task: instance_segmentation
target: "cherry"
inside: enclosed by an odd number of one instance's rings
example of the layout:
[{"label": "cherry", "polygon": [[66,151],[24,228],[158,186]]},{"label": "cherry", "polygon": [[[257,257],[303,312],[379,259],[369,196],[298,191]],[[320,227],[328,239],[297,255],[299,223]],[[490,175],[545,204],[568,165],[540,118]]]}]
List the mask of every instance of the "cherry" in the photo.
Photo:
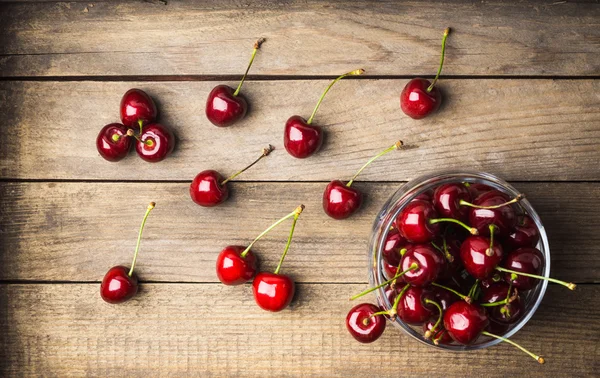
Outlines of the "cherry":
[{"label": "cherry", "polygon": [[117,123],[112,123],[103,127],[98,134],[96,141],[96,146],[99,153],[103,158],[109,161],[114,162],[122,160],[126,156],[130,149],[131,145],[131,140],[127,133],[127,129],[124,125]]},{"label": "cherry", "polygon": [[[175,144],[175,137],[171,130],[162,124],[156,123],[143,126],[141,133],[136,139],[135,149],[139,157],[148,162],[158,162],[164,159],[173,151]],[[128,135],[133,135],[133,130],[128,130]]]},{"label": "cherry", "polygon": [[262,159],[270,154],[274,149],[270,144],[268,148],[264,148],[261,155],[256,160],[246,167],[226,179],[218,172],[214,170],[206,170],[201,172],[195,177],[190,186],[189,192],[192,199],[195,203],[201,206],[208,207],[216,206],[225,201],[229,196],[229,190],[226,184],[233,179],[254,165]]},{"label": "cherry", "polygon": [[432,201],[433,193],[433,191],[432,190],[428,190],[420,193],[411,200],[411,201],[422,200],[430,202]]},{"label": "cherry", "polygon": [[441,73],[443,65],[445,52],[446,42],[450,29],[446,28],[444,31],[442,41],[442,49],[440,63],[437,74],[432,83],[428,80],[420,78],[413,79],[408,82],[400,94],[400,107],[405,114],[414,119],[420,119],[425,117],[438,109],[442,101],[442,97],[441,93],[435,86]]},{"label": "cherry", "polygon": [[452,304],[445,312],[443,316],[443,323],[444,327],[448,332],[451,338],[459,344],[467,345],[471,344],[477,340],[489,323],[489,320],[484,309],[478,305],[466,303],[465,301],[459,301]]},{"label": "cherry", "polygon": [[400,235],[399,231],[393,227],[388,233],[385,240],[382,252],[383,259],[389,264],[393,266],[398,266],[400,262],[401,258],[401,250],[407,247],[408,243],[404,237]]},{"label": "cherry", "polygon": [[433,242],[430,243],[440,252],[444,255],[446,262],[444,265],[444,269],[440,272],[439,278],[443,280],[447,280],[452,278],[462,267],[462,262],[460,258],[460,247],[462,243],[459,239],[453,236],[443,236],[441,244],[439,246]]},{"label": "cherry", "polygon": [[487,185],[479,183],[470,183],[464,182],[466,183],[463,183],[468,189],[473,199],[484,193],[495,189]]},{"label": "cherry", "polygon": [[363,69],[352,71],[340,76],[330,83],[319,99],[310,117],[307,121],[300,116],[296,115],[290,117],[285,124],[284,135],[284,146],[288,153],[294,157],[299,158],[306,158],[316,152],[321,147],[323,140],[323,131],[321,127],[312,124],[313,119],[323,99],[333,85],[344,77],[360,75],[365,72]]},{"label": "cherry", "polygon": [[438,279],[440,273],[445,267],[446,262],[443,256],[432,247],[429,245],[423,244],[419,244],[408,249],[401,259],[400,270],[406,270],[415,264],[419,267],[414,270],[409,270],[404,276],[404,281],[414,286],[426,286]]},{"label": "cherry", "polygon": [[517,218],[517,224],[509,233],[505,241],[506,245],[512,249],[523,247],[534,247],[538,244],[540,237],[539,231],[533,219],[528,215],[519,215]]},{"label": "cherry", "polygon": [[461,204],[461,201],[471,202],[471,196],[469,190],[461,183],[449,183],[438,186],[435,190],[433,196],[433,206],[440,216],[447,218],[452,218],[460,220],[464,222],[468,217],[469,208]]},{"label": "cherry", "polygon": [[[399,266],[398,268],[398,264],[394,265],[387,262],[387,261],[383,260],[382,262],[383,274],[386,279],[390,279],[394,277],[398,272]],[[402,276],[398,279],[403,282],[403,280]]]},{"label": "cherry", "polygon": [[226,85],[218,85],[212,89],[207,99],[205,111],[207,119],[216,126],[221,127],[226,127],[231,125],[242,119],[246,114],[248,107],[247,101],[240,93],[241,88],[246,78],[258,50],[265,39],[262,38],[255,42],[250,61],[244,74],[236,90]]},{"label": "cherry", "polygon": [[476,279],[482,280],[491,276],[502,259],[503,255],[502,247],[497,242],[481,236],[470,236],[462,243],[460,253],[461,259],[467,272]]},{"label": "cherry", "polygon": [[363,303],[358,305],[357,305],[350,310],[346,318],[346,326],[351,335],[358,341],[362,343],[371,343],[378,339],[383,334],[386,325],[385,318],[382,314],[374,315],[382,310],[375,305],[367,303]]},{"label": "cherry", "polygon": [[434,313],[440,311],[435,305],[424,301],[427,299],[435,302],[441,307],[442,311],[446,311],[449,307],[452,304],[458,300],[457,296],[449,291],[448,291],[436,286],[428,286],[424,292],[422,297],[423,305],[427,308]]},{"label": "cherry", "polygon": [[255,301],[259,307],[265,310],[273,312],[277,312],[286,308],[291,302],[295,293],[295,283],[290,277],[279,273],[283,262],[289,249],[296,224],[299,216],[304,209],[304,205],[299,205],[293,213],[293,221],[287,242],[284,251],[276,268],[274,273],[266,272],[261,272],[257,274],[252,283],[254,297]]},{"label": "cherry", "polygon": [[510,205],[519,201],[524,198],[524,194],[518,194],[515,198],[511,199],[505,194],[497,190],[492,190],[482,194],[474,199],[473,204],[463,203],[471,208],[469,215],[469,223],[478,230],[481,235],[490,236],[490,225],[494,225],[494,233],[500,236],[506,236],[516,223],[516,215],[514,210]]},{"label": "cherry", "polygon": [[124,302],[132,298],[138,292],[138,277],[134,273],[134,269],[139,249],[143,230],[150,211],[155,207],[155,203],[151,202],[148,206],[140,227],[131,268],[127,268],[123,266],[117,266],[113,267],[105,274],[100,287],[100,294],[103,300],[112,304],[116,304]]},{"label": "cherry", "polygon": [[120,114],[122,123],[126,126],[130,128],[138,126],[141,129],[143,125],[151,123],[155,121],[157,116],[157,108],[151,97],[145,92],[139,89],[134,88],[127,91],[122,97],[120,105]]},{"label": "cherry", "polygon": [[413,325],[421,325],[431,317],[432,313],[428,308],[423,305],[422,296],[425,289],[421,287],[417,287],[406,285],[404,290],[398,294],[400,298],[397,308],[397,315],[406,323]]},{"label": "cherry", "polygon": [[490,321],[488,325],[485,330],[485,331],[489,332],[493,334],[505,334],[508,330],[510,328],[510,324],[507,324],[499,323],[490,318]]},{"label": "cherry", "polygon": [[333,218],[338,220],[347,218],[356,212],[361,206],[364,194],[355,188],[351,187],[354,181],[362,171],[376,159],[390,152],[402,148],[403,142],[398,140],[396,143],[378,154],[365,163],[351,179],[345,184],[339,180],[334,180],[329,183],[325,189],[322,202],[323,208],[326,214]]},{"label": "cherry", "polygon": [[408,202],[396,220],[396,225],[400,232],[409,242],[416,243],[426,243],[431,241],[439,232],[439,222],[451,222],[459,224],[466,229],[472,234],[477,234],[477,230],[466,225],[460,221],[452,218],[437,218],[437,214],[430,202],[420,200]]},{"label": "cherry", "polygon": [[432,342],[436,345],[442,344],[445,345],[452,343],[452,339],[446,330],[442,326],[438,324],[438,326],[433,329],[436,324],[438,323],[438,319],[432,318],[423,324],[423,331],[425,339],[431,338]]},{"label": "cherry", "polygon": [[491,285],[483,290],[480,305],[487,308],[490,319],[496,322],[508,324],[511,324],[520,319],[523,313],[523,305],[516,289],[503,282],[498,282]]}]

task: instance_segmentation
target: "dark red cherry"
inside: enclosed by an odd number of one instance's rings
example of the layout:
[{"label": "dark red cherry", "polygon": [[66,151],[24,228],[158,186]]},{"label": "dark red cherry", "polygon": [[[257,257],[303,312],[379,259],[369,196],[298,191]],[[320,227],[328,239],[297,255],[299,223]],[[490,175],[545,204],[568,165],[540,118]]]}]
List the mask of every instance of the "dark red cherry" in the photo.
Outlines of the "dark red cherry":
[{"label": "dark red cherry", "polygon": [[446,237],[446,242],[444,245],[443,241],[438,245],[441,249],[446,261],[444,265],[445,269],[440,273],[440,279],[444,280],[448,280],[463,268],[462,261],[460,257],[460,249],[462,241],[457,238],[453,236]]},{"label": "dark red cherry", "polygon": [[493,320],[494,319],[488,319],[490,320],[488,325],[485,330],[485,331],[498,335],[502,335],[506,333],[510,327],[510,324],[505,324],[499,323]]},{"label": "dark red cherry", "polygon": [[218,255],[216,263],[216,270],[217,276],[222,283],[226,285],[239,285],[247,282],[253,277],[257,269],[257,259],[252,250],[248,250],[245,255],[241,256],[246,249],[246,247],[241,246],[227,246]]},{"label": "dark red cherry", "polygon": [[352,308],[349,312],[346,318],[346,326],[351,335],[358,341],[362,343],[371,343],[378,339],[384,332],[386,324],[386,318],[382,315],[373,315],[381,311],[381,309],[373,304],[363,303]]},{"label": "dark red cherry", "polygon": [[[544,258],[541,252],[535,248],[519,248],[509,253],[502,265],[502,267],[515,271],[530,274],[541,275],[544,264]],[[522,292],[531,289],[536,286],[539,280],[535,278],[518,275],[513,280],[511,273],[501,273],[504,275],[504,279]]]},{"label": "dark red cherry", "polygon": [[96,142],[97,149],[100,155],[105,159],[109,161],[114,162],[121,160],[128,154],[131,146],[131,137],[127,135],[127,129],[124,125],[117,123],[112,123],[103,127],[100,131],[97,137]]},{"label": "dark red cherry", "polygon": [[[514,208],[510,205],[506,205],[495,209],[491,209],[471,208],[469,214],[469,224],[473,227],[477,229],[480,235],[486,236],[490,235],[489,225],[495,225],[495,235],[500,236],[504,236],[508,235],[510,230],[513,229],[516,223],[516,216]],[[482,194],[473,201],[473,204],[479,206],[495,206],[503,204],[511,200],[506,194],[496,190],[492,190]]]},{"label": "dark red cherry", "polygon": [[503,255],[503,251],[501,245],[495,241],[493,243],[492,248],[490,248],[490,239],[480,236],[470,236],[462,243],[461,247],[460,256],[466,271],[472,276],[477,279],[483,280],[491,276],[502,259]]},{"label": "dark red cherry", "polygon": [[411,201],[422,200],[426,201],[431,202],[433,197],[433,192],[432,190],[428,190],[421,193],[414,197]]},{"label": "dark red cherry", "polygon": [[[516,289],[511,287],[506,282],[499,282],[491,285],[487,288],[483,289],[480,301],[483,304],[487,304],[499,302],[507,300],[508,303],[501,305],[485,307],[491,320],[501,323],[511,324],[520,319],[523,313],[523,305]],[[509,296],[509,288],[511,292]]]},{"label": "dark red cherry", "polygon": [[102,281],[100,291],[102,299],[108,303],[115,304],[124,302],[132,298],[138,292],[138,277],[134,274],[128,275],[129,268],[122,266],[115,266],[107,272]]},{"label": "dark red cherry", "polygon": [[410,117],[414,119],[421,119],[434,112],[438,109],[442,101],[441,93],[437,87],[434,87],[428,90],[432,84],[428,79],[416,78],[409,81],[405,86],[400,95],[400,105],[403,112]]},{"label": "dark red cherry", "polygon": [[[398,265],[389,264],[387,261],[383,260],[382,261],[383,274],[387,281],[388,280],[389,280],[396,276],[398,272]],[[399,276],[401,277],[398,277],[397,281],[401,282],[405,281],[404,280],[403,276]]]},{"label": "dark red cherry", "polygon": [[399,232],[395,227],[387,233],[382,252],[383,259],[389,264],[397,267],[399,265],[401,257],[401,249],[409,247],[409,243],[407,241]]},{"label": "dark red cherry", "polygon": [[475,283],[475,279],[463,268],[456,272],[448,281],[449,286],[458,291],[467,293]]},{"label": "dark red cherry", "polygon": [[402,320],[406,323],[414,325],[421,325],[432,316],[432,312],[425,307],[422,302],[422,296],[425,289],[421,287],[416,287],[410,286],[402,295],[399,301],[397,309],[397,314],[401,320]]},{"label": "dark red cherry", "polygon": [[411,243],[426,243],[432,240],[439,232],[439,224],[430,224],[428,220],[437,218],[437,214],[430,202],[419,200],[409,202],[399,215],[396,221],[396,225],[402,235]]},{"label": "dark red cherry", "polygon": [[120,105],[120,114],[123,125],[136,130],[140,127],[140,123],[146,125],[155,121],[157,116],[157,109],[155,104],[151,97],[145,92],[139,89],[134,88],[127,91],[122,97]]},{"label": "dark red cherry", "polygon": [[225,201],[229,195],[228,186],[224,183],[225,179],[220,173],[214,170],[206,170],[201,172],[195,177],[190,186],[190,195],[193,201],[200,206],[209,207],[215,206]]},{"label": "dark red cherry", "polygon": [[489,320],[484,309],[476,304],[470,304],[463,301],[457,301],[448,308],[443,317],[444,328],[447,330],[452,339],[460,344],[467,345],[471,344],[477,340],[481,334],[489,324]]},{"label": "dark red cherry", "polygon": [[481,195],[482,194],[489,191],[494,190],[493,188],[487,185],[479,183],[468,183],[467,187],[471,195],[471,198],[474,199]]},{"label": "dark red cherry", "polygon": [[447,290],[434,286],[428,286],[424,291],[422,296],[423,306],[430,310],[434,314],[440,313],[439,312],[438,308],[434,305],[426,301],[426,299],[436,302],[441,307],[444,312],[455,302],[459,299],[455,294]]},{"label": "dark red cherry", "polygon": [[287,152],[294,157],[299,158],[307,158],[320,149],[323,142],[323,129],[319,126],[308,124],[306,120],[299,116],[296,115],[289,118],[285,124],[284,135],[284,145]]},{"label": "dark red cherry", "polygon": [[534,247],[538,244],[540,237],[539,231],[535,223],[531,217],[527,215],[519,215],[517,218],[517,222],[515,226],[508,234],[505,240],[505,244],[512,249],[523,247]]},{"label": "dark red cherry", "polygon": [[469,211],[469,207],[461,205],[460,201],[471,202],[471,196],[466,186],[461,183],[449,183],[438,186],[435,190],[433,196],[433,204],[436,211],[441,217],[457,219],[463,221],[467,220]]},{"label": "dark red cherry", "polygon": [[335,219],[343,219],[347,218],[356,212],[361,206],[363,198],[363,194],[358,190],[345,184],[339,180],[334,180],[328,184],[323,194],[322,205],[326,214]]},{"label": "dark red cherry", "polygon": [[234,95],[235,90],[227,85],[218,85],[211,90],[207,99],[205,111],[207,119],[216,126],[221,127],[229,126],[244,118],[248,108],[247,100],[240,94]]},{"label": "dark red cherry", "polygon": [[138,137],[141,139],[136,142],[135,146],[137,154],[144,160],[148,162],[159,162],[166,158],[173,150],[175,146],[175,137],[171,130],[167,127],[157,123],[154,123],[143,126],[141,135]]},{"label": "dark red cherry", "polygon": [[[409,270],[404,275],[404,281],[414,286],[426,286],[435,281],[436,281],[440,273],[445,267],[446,261],[443,256],[430,245],[422,244],[415,245],[408,249],[402,258],[400,268],[401,271]],[[417,269],[410,270],[410,267],[414,264],[418,265]]]},{"label": "dark red cherry", "polygon": [[253,292],[255,301],[259,307],[267,311],[276,312],[283,310],[291,303],[295,292],[295,283],[291,278],[285,275],[281,274],[266,272],[259,272],[256,276],[253,282]]}]

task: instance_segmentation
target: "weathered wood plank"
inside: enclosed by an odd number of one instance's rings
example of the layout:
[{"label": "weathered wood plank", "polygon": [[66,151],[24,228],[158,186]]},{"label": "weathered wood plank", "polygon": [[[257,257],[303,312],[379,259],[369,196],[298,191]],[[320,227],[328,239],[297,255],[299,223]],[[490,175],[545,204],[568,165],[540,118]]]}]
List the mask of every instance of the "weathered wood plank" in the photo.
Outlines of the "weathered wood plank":
[{"label": "weathered wood plank", "polygon": [[[411,120],[399,110],[398,95],[406,80],[349,80],[340,82],[326,98],[314,122],[324,126],[328,134],[323,150],[309,159],[293,159],[283,148],[283,126],[289,116],[299,113],[308,117],[327,81],[269,81],[249,82],[244,89],[252,105],[251,114],[241,124],[228,128],[217,128],[208,122],[204,114],[205,98],[215,82],[103,83],[91,82],[0,82],[0,126],[3,142],[0,146],[0,178],[63,179],[190,180],[201,170],[211,168],[230,174],[253,160],[268,142],[278,147],[270,157],[241,176],[240,180],[326,180],[349,177],[370,157],[400,138],[415,148],[384,157],[365,171],[361,180],[402,181],[439,169],[453,168],[489,171],[509,180],[600,180],[600,119],[599,104],[600,80],[446,80],[441,83],[447,95],[446,104],[439,113],[421,121]],[[119,164],[109,163],[100,158],[95,147],[95,136],[104,124],[117,121],[120,97],[129,87],[143,87],[158,100],[163,122],[174,128],[178,138],[177,148],[173,156],[158,164],[147,164],[133,154]]]},{"label": "weathered wood plank", "polygon": [[3,339],[0,355],[0,370],[3,376],[116,376],[139,377],[151,375],[196,375],[205,377],[226,375],[271,377],[292,376],[387,377],[408,376],[521,376],[525,370],[528,376],[593,376],[598,369],[600,325],[600,286],[584,284],[575,293],[552,284],[540,308],[531,320],[513,339],[542,354],[547,362],[542,367],[511,346],[501,345],[477,352],[465,353],[437,351],[408,338],[390,326],[380,340],[368,346],[355,342],[345,330],[344,321],[346,313],[352,305],[346,298],[363,289],[364,285],[299,284],[296,302],[291,309],[277,314],[266,313],[254,304],[249,286],[232,288],[216,284],[146,284],[138,297],[126,304],[117,306],[105,304],[99,297],[97,284],[56,284],[51,285],[0,285],[0,329]]},{"label": "weathered wood plank", "polygon": [[[147,223],[137,267],[141,279],[148,281],[215,282],[214,262],[219,251],[228,244],[247,244],[266,227],[301,203],[307,206],[298,224],[292,247],[283,269],[301,282],[367,282],[367,244],[373,220],[382,205],[400,184],[357,183],[367,195],[366,205],[354,218],[336,222],[325,215],[321,206],[321,198],[325,183],[234,183],[232,199],[218,208],[207,209],[198,207],[189,199],[188,184],[148,183],[0,183],[0,278],[6,280],[100,281],[109,267],[118,264],[130,264],[140,221],[147,203],[155,199],[157,206]],[[600,183],[518,183],[517,187],[526,194],[543,219],[549,235],[552,258],[552,272],[554,276],[578,282],[600,282],[599,235],[596,228],[600,221]],[[255,245],[264,269],[274,269],[282,252],[290,224],[278,228]]]},{"label": "weathered wood plank", "polygon": [[269,40],[253,70],[254,74],[281,75],[334,75],[362,65],[373,75],[433,75],[438,65],[441,31],[449,25],[456,31],[450,38],[445,73],[457,75],[597,75],[600,70],[600,33],[599,29],[600,7],[593,2],[585,3],[541,1],[531,3],[506,1],[484,2],[455,1],[442,4],[417,2],[399,3],[392,1],[375,3],[343,1],[263,1],[250,4],[234,1],[216,3],[209,1],[168,1],[168,5],[156,2],[33,3],[0,3],[0,76],[141,75],[190,74],[239,74],[243,71],[253,40],[263,35]]}]

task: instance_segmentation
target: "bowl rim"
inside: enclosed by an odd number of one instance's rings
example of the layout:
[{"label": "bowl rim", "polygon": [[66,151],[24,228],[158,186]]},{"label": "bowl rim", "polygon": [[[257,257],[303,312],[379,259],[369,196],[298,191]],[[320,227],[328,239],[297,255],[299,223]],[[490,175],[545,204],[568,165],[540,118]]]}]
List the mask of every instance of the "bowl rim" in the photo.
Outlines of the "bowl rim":
[{"label": "bowl rim", "polygon": [[[422,175],[403,184],[393,193],[382,207],[374,221],[369,246],[369,285],[374,287],[385,281],[380,268],[383,245],[392,225],[400,212],[414,197],[436,186],[452,182],[477,182],[484,181],[484,184],[491,186],[513,196],[521,193],[506,181],[490,173],[465,170],[444,170],[433,173]],[[468,351],[481,349],[496,345],[503,341],[498,339],[491,339],[480,344],[464,345],[435,345],[397,317],[392,323],[403,330],[407,334],[421,343],[440,349],[454,351]],[[519,203],[533,220],[540,233],[540,240],[537,247],[544,256],[544,265],[543,276],[548,278],[550,273],[550,250],[546,232],[539,216],[528,200],[524,198]],[[520,320],[511,327],[502,337],[509,338],[521,329],[531,318],[537,310],[544,296],[548,285],[548,281],[544,280],[528,293],[534,300],[532,305]],[[375,291],[378,304],[384,308],[391,308],[391,304],[387,298],[383,287]]]}]

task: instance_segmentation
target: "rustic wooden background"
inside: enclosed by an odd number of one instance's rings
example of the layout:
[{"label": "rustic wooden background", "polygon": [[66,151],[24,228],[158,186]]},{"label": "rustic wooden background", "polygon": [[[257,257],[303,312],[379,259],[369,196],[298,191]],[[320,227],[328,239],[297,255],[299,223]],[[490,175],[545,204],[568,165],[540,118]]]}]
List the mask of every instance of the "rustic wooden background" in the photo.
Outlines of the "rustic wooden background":
[{"label": "rustic wooden background", "polygon": [[[600,5],[593,1],[394,3],[291,1],[167,1],[141,2],[54,2],[0,1],[0,374],[4,376],[293,376],[387,377],[408,376],[597,376],[600,366]],[[527,194],[549,229],[553,275],[580,284],[574,293],[551,284],[538,313],[513,339],[544,355],[547,363],[541,366],[505,344],[473,353],[440,352],[415,342],[391,327],[374,345],[359,345],[345,332],[344,317],[351,305],[346,298],[367,286],[366,246],[372,221],[383,202],[404,181],[445,167],[487,171],[503,177]],[[298,281],[298,294],[291,308],[278,314],[266,313],[253,304],[250,286],[230,288],[216,283],[214,257],[225,244],[245,244],[267,225],[301,203],[307,207],[298,224],[295,241],[283,269]],[[95,151],[95,135],[104,124],[117,121],[120,96],[131,87],[143,88],[158,101],[161,120],[174,128],[179,141],[174,155],[159,164],[144,163],[134,155],[117,164],[105,162]],[[330,92],[315,120],[329,132],[326,144],[318,155],[306,160],[293,160],[282,148],[282,128],[290,114],[309,114],[326,82],[339,74],[362,66],[368,75],[342,81]],[[366,171],[357,185],[369,195],[360,214],[347,221],[333,221],[323,213],[319,200],[327,180],[348,177],[370,156],[400,138],[419,147],[387,156]],[[209,90],[217,83],[235,84],[245,67],[254,39],[267,37],[243,91],[253,106],[247,120],[226,130],[213,127],[204,117],[204,103]],[[438,63],[441,31],[452,26],[442,87],[446,102],[437,114],[417,122],[400,112],[397,96],[407,80],[415,75],[433,76]],[[140,295],[125,305],[110,306],[99,298],[99,283],[109,266],[130,261],[141,216],[149,200],[158,202],[146,228],[137,270],[142,280]],[[197,207],[188,197],[188,184],[198,171],[212,167],[228,174],[255,157],[268,142],[279,149],[232,184],[232,200],[214,210]],[[282,226],[256,246],[264,268],[274,268],[288,231]]]}]

